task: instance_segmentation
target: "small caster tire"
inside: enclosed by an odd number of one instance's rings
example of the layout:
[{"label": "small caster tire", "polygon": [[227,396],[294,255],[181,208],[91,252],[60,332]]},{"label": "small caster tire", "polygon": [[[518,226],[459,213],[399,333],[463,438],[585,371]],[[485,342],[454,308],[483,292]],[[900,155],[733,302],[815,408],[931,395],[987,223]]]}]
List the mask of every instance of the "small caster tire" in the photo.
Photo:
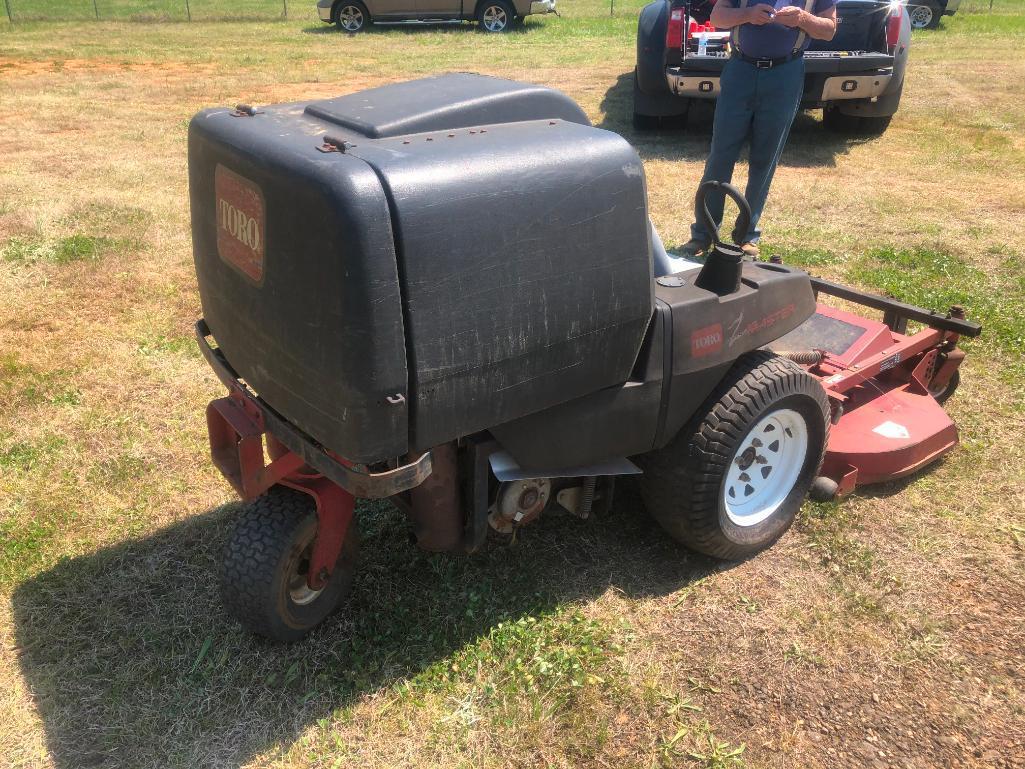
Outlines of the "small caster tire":
[{"label": "small caster tire", "polygon": [[929,392],[937,402],[942,405],[953,395],[958,388],[960,381],[960,375],[959,370],[955,370],[946,383],[940,386],[934,386],[930,383]]},{"label": "small caster tire", "polygon": [[812,482],[809,493],[809,497],[814,501],[819,502],[828,502],[836,499],[839,489],[838,483],[833,479],[826,476],[819,476]]},{"label": "small caster tire", "polygon": [[316,506],[311,496],[285,487],[276,486],[246,506],[226,542],[221,573],[221,595],[225,608],[251,632],[278,641],[293,642],[301,639],[335,610],[350,591],[358,553],[358,538],[355,521],[351,523],[330,580],[322,590],[312,591],[306,583],[309,561],[317,530]]}]

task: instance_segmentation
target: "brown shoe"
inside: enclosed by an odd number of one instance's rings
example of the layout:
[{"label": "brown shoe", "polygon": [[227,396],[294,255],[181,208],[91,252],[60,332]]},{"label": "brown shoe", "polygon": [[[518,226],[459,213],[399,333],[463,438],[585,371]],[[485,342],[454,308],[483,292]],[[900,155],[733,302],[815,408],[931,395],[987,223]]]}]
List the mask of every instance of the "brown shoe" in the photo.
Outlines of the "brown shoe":
[{"label": "brown shoe", "polygon": [[757,259],[760,255],[760,251],[758,245],[752,242],[742,244],[741,249],[746,256],[752,259]]},{"label": "brown shoe", "polygon": [[680,255],[685,258],[692,258],[699,257],[705,254],[711,246],[710,242],[692,238],[680,248]]}]

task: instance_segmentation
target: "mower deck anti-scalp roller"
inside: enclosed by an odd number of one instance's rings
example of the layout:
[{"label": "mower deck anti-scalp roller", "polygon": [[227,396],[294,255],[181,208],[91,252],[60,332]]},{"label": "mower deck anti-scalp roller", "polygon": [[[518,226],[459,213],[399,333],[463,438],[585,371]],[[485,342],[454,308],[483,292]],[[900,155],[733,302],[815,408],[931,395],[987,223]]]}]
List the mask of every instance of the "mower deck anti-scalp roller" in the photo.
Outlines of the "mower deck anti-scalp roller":
[{"label": "mower deck anti-scalp roller", "polygon": [[[462,554],[480,549],[490,531],[506,534],[559,509],[583,518],[609,509],[616,476],[637,473],[645,505],[671,536],[692,549],[720,558],[744,558],[768,547],[786,531],[813,484],[821,497],[913,471],[952,447],[957,434],[937,403],[957,386],[958,336],[978,334],[978,325],[827,284],[787,265],[746,262],[737,246],[716,240],[703,265],[667,255],[648,217],[643,164],[627,141],[591,125],[577,104],[553,89],[463,73],[401,83],[327,100],[198,113],[189,127],[189,165],[194,253],[204,316],[197,324],[198,343],[229,394],[210,403],[207,415],[213,461],[247,503],[227,543],[221,585],[225,606],[250,630],[282,641],[300,638],[341,605],[357,566],[358,498],[387,498],[408,515],[421,548]],[[816,293],[834,293],[887,314],[881,323],[816,305]],[[697,192],[698,211],[709,194],[729,194],[746,217],[746,201],[731,186],[709,182]],[[924,331],[906,334],[906,319],[926,323]]]}]

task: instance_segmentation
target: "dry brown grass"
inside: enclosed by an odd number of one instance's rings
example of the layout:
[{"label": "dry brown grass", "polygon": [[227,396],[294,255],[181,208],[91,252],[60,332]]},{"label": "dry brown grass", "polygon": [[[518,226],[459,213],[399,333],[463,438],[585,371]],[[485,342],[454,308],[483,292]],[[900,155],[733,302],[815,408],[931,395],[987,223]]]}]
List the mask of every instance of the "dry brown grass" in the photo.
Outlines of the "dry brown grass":
[{"label": "dry brown grass", "polygon": [[[232,495],[207,462],[202,409],[219,388],[189,340],[199,305],[191,263],[185,180],[185,139],[188,116],[208,104],[289,100],[332,95],[427,71],[470,69],[552,84],[576,97],[595,121],[629,136],[645,158],[652,214],[668,244],[685,241],[688,199],[700,172],[708,134],[641,136],[629,131],[632,23],[567,3],[566,33],[540,30],[491,44],[464,30],[377,34],[358,39],[299,33],[304,24],[27,26],[0,32],[0,247],[20,256],[0,260],[0,667],[0,765],[13,767],[274,766],[730,766],[733,747],[750,766],[1025,766],[1025,699],[1022,692],[1025,519],[1025,456],[1020,388],[996,369],[1022,355],[1011,340],[975,345],[951,412],[962,427],[963,448],[922,476],[830,506],[809,506],[798,527],[769,553],[728,570],[687,555],[664,540],[627,489],[611,517],[590,527],[548,519],[518,542],[463,563],[411,553],[399,522],[381,510],[367,509],[366,559],[352,611],[299,646],[282,649],[247,638],[223,618],[211,585]],[[1022,279],[1025,151],[1020,26],[976,33],[968,22],[917,38],[902,112],[883,138],[859,142],[824,135],[812,117],[799,124],[776,181],[766,220],[769,245],[841,277],[879,246],[952,254],[988,274],[1013,268],[1008,285]],[[539,643],[554,662],[548,690],[521,677],[511,650]],[[239,36],[268,43],[240,50]],[[571,685],[574,660],[587,675]]]}]

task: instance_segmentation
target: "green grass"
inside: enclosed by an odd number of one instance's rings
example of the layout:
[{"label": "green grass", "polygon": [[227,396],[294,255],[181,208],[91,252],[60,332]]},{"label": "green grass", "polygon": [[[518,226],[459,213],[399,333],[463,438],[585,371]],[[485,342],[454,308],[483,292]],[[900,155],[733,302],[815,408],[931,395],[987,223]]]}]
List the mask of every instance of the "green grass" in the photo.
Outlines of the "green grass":
[{"label": "green grass", "polygon": [[[245,23],[133,23],[182,15],[183,2],[99,2],[100,11],[125,21],[88,21],[93,6],[11,0],[16,11],[74,12],[82,21],[0,23],[0,254],[0,666],[0,755],[20,769],[203,767],[602,767],[859,766],[865,759],[849,752],[872,727],[891,764],[967,765],[978,748],[1013,756],[1021,721],[1018,648],[1025,456],[1020,441],[1022,303],[1025,298],[1025,253],[1018,242],[1025,121],[1020,105],[1023,2],[998,0],[991,16],[968,4],[936,32],[916,33],[905,103],[887,134],[867,141],[825,134],[815,114],[803,116],[783,157],[765,217],[767,248],[812,271],[939,309],[958,300],[987,330],[970,345],[961,392],[950,403],[963,443],[948,459],[904,482],[866,490],[837,505],[807,505],[795,529],[760,558],[724,567],[678,549],[648,518],[631,482],[620,484],[614,511],[586,524],[554,515],[470,557],[429,556],[408,544],[409,524],[386,504],[360,504],[361,559],[350,602],[304,643],[282,647],[246,635],[221,608],[216,584],[222,548],[238,509],[234,495],[210,464],[202,409],[223,390],[197,352],[189,329],[201,310],[191,258],[185,139],[189,116],[207,105],[314,99],[437,71],[474,70],[555,85],[579,102],[595,122],[625,135],[645,162],[651,214],[670,247],[685,241],[690,199],[708,148],[708,126],[644,135],[629,126],[636,15],[643,2],[564,1],[562,18],[533,18],[517,33],[491,38],[464,27],[389,28],[350,38],[316,21],[312,3],[291,6],[288,21],[273,2],[240,6],[265,20]],[[196,0],[195,17],[229,17],[240,5]],[[931,735],[956,735],[962,748],[933,742]]]},{"label": "green grass", "polygon": [[122,253],[138,247],[138,243],[133,240],[78,234],[51,239],[37,238],[11,238],[0,250],[0,260],[30,264],[41,262],[56,264],[65,264],[78,261],[96,261],[109,254]]}]

